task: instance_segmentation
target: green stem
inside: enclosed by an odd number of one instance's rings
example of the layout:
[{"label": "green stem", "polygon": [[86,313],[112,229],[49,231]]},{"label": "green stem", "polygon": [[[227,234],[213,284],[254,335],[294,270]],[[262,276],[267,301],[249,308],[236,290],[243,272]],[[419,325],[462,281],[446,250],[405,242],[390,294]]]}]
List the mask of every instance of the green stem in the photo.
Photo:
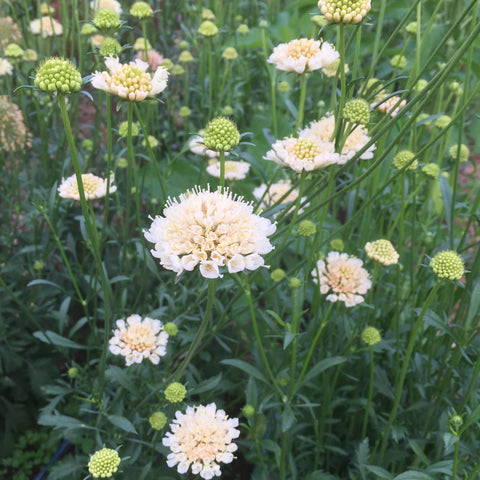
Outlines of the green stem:
[{"label": "green stem", "polygon": [[212,44],[211,38],[208,38],[208,85],[209,91],[208,89],[209,107],[209,118],[210,120],[212,115],[213,109],[213,67]]},{"label": "green stem", "polygon": [[385,452],[388,442],[390,430],[395,420],[401,397],[410,358],[413,352],[414,345],[421,327],[423,319],[430,304],[442,283],[437,281],[431,291],[424,303],[423,307],[414,327],[412,331],[404,358],[401,372],[396,382],[393,406],[388,418],[388,422],[383,435],[382,443],[380,448],[378,464],[382,463]]},{"label": "green stem", "polygon": [[220,170],[220,185],[222,193],[224,191],[225,179],[225,152],[220,150],[219,154]]},{"label": "green stem", "polygon": [[345,64],[345,25],[341,22],[338,26],[338,51],[340,55],[339,60],[339,68],[341,89],[340,90],[340,98],[335,116],[335,129],[331,140],[335,140],[336,152],[341,152],[342,130],[342,122],[343,112],[346,96],[346,87]]},{"label": "green stem", "polygon": [[460,438],[457,438],[457,440],[455,443],[454,452],[453,465],[452,476],[452,480],[456,480],[457,478],[458,463],[459,451]]},{"label": "green stem", "polygon": [[[305,71],[301,76],[301,85],[299,103],[297,118],[295,129],[295,135],[298,135],[298,131],[302,126],[303,122],[304,110],[306,95],[306,82],[307,74]],[[272,98],[273,101],[273,95]]]},{"label": "green stem", "polygon": [[367,427],[368,423],[369,412],[371,404],[373,394],[374,378],[374,364],[373,347],[369,345],[370,368],[369,385],[367,401],[362,429],[362,433],[361,437],[363,440],[366,436]]},{"label": "green stem", "polygon": [[143,19],[141,22],[142,30],[144,41],[144,49],[145,61],[147,64],[149,63],[148,56],[147,37],[146,30],[146,23]]}]

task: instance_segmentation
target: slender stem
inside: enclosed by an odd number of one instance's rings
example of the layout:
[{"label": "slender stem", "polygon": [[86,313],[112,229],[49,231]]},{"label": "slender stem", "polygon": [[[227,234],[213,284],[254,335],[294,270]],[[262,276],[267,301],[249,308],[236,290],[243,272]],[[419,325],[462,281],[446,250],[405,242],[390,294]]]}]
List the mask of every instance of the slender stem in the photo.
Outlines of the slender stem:
[{"label": "slender stem", "polygon": [[141,22],[142,30],[144,41],[144,48],[145,62],[149,64],[148,55],[147,36],[146,31],[146,24],[145,20],[142,20]]},{"label": "slender stem", "polygon": [[335,140],[336,152],[341,152],[342,124],[343,110],[346,97],[346,87],[345,64],[345,25],[341,22],[338,26],[338,42],[339,62],[340,84],[341,84],[340,93],[340,98],[335,116],[335,129],[331,140]]},{"label": "slender stem", "polygon": [[395,420],[400,401],[404,383],[410,358],[413,352],[414,345],[423,321],[425,315],[430,304],[442,283],[437,281],[431,291],[424,303],[423,307],[414,327],[412,331],[404,358],[401,372],[396,382],[393,406],[388,418],[388,422],[384,432],[379,454],[379,459],[378,463],[381,465],[388,442],[390,430]]},{"label": "slender stem", "polygon": [[456,480],[457,478],[458,463],[459,451],[460,438],[457,438],[457,440],[455,443],[454,452],[453,465],[452,476],[452,480]]},{"label": "slender stem", "polygon": [[367,429],[369,413],[370,408],[373,394],[374,378],[374,364],[373,347],[369,345],[370,368],[369,385],[367,401],[362,430],[361,438],[365,439]]},{"label": "slender stem", "polygon": [[213,67],[212,44],[211,38],[208,38],[208,85],[209,91],[208,89],[209,107],[209,119],[211,118],[213,109]]},{"label": "slender stem", "polygon": [[220,170],[220,185],[222,193],[224,191],[225,179],[225,152],[220,150],[219,154]]},{"label": "slender stem", "polygon": [[299,130],[302,126],[303,122],[304,110],[306,95],[306,84],[307,74],[305,71],[301,76],[301,85],[299,103],[297,118],[295,129],[295,133],[297,136]]},{"label": "slender stem", "polygon": [[110,181],[112,157],[112,123],[111,100],[111,94],[107,92],[106,97],[106,111],[107,133],[107,163],[106,174],[107,180],[105,202],[103,224],[102,228],[101,237],[102,242],[105,237],[106,229],[108,222],[110,191]]}]

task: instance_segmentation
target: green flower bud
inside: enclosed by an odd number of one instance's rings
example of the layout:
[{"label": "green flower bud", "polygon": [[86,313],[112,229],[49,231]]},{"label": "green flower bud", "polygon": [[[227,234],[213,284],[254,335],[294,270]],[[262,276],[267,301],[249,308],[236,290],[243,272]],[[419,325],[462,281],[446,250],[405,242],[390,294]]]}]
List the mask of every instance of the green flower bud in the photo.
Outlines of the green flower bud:
[{"label": "green flower bud", "polygon": [[23,52],[22,59],[22,60],[26,61],[30,61],[35,62],[38,60],[38,55],[36,51],[32,49],[27,49]]},{"label": "green flower bud", "polygon": [[113,474],[117,472],[119,466],[121,461],[117,451],[112,449],[104,448],[99,450],[92,455],[88,464],[88,468],[91,475],[95,478],[107,478],[112,477]]},{"label": "green flower bud", "polygon": [[162,66],[168,70],[169,71],[173,68],[174,64],[169,58],[164,58],[163,61]]},{"label": "green flower bud", "polygon": [[323,15],[314,15],[310,17],[310,19],[317,27],[321,28],[328,24],[328,20]]},{"label": "green flower bud", "polygon": [[126,158],[124,157],[119,158],[119,159],[117,164],[118,168],[122,168],[122,169],[127,167],[128,166],[128,162]]},{"label": "green flower bud", "polygon": [[184,74],[185,72],[185,70],[182,65],[178,64],[175,64],[171,69],[171,71],[172,75],[176,76],[180,76]]},{"label": "green flower bud", "polygon": [[38,67],[34,81],[35,86],[48,93],[70,94],[80,90],[82,83],[82,77],[74,64],[69,60],[63,58],[53,57],[46,60]]},{"label": "green flower bud", "polygon": [[184,40],[179,43],[179,48],[182,50],[187,50],[189,47],[189,45],[187,41]]},{"label": "green flower bud", "polygon": [[449,123],[450,123],[452,119],[447,115],[442,115],[435,120],[434,124],[436,128],[442,129],[446,128]]},{"label": "green flower bud", "polygon": [[141,1],[138,1],[134,3],[130,9],[130,14],[136,18],[140,20],[151,17],[153,15],[153,11],[149,4],[145,2]]},{"label": "green flower bud", "polygon": [[216,19],[215,15],[212,10],[207,8],[203,8],[202,11],[201,16],[203,20],[208,20],[212,21]]},{"label": "green flower bud", "polygon": [[69,377],[69,378],[73,379],[76,378],[76,377],[78,373],[78,369],[74,367],[70,367],[67,373]]},{"label": "green flower bud", "polygon": [[440,167],[435,163],[428,163],[422,167],[422,172],[429,177],[433,179],[437,179],[439,177],[440,173]]},{"label": "green flower bud", "polygon": [[212,21],[208,20],[202,22],[200,26],[199,25],[198,33],[203,36],[206,37],[212,37],[216,36],[218,32],[218,28],[217,27]]},{"label": "green flower bud", "polygon": [[183,50],[185,51],[182,51],[179,57],[179,62],[184,63],[189,63],[193,61],[194,59],[192,55],[188,50]]},{"label": "green flower bud", "polygon": [[242,408],[242,412],[244,416],[248,419],[253,417],[255,414],[255,410],[254,406],[250,405],[251,404],[247,404]]},{"label": "green flower bud", "polygon": [[279,92],[285,93],[289,91],[290,90],[290,86],[289,82],[285,81],[280,81],[277,87]]},{"label": "green flower bud", "polygon": [[413,88],[414,93],[417,94],[423,90],[428,84],[428,82],[424,79],[420,79],[415,85]]},{"label": "green flower bud", "polygon": [[135,40],[133,47],[134,50],[144,52],[146,48],[146,50],[151,50],[152,46],[148,39],[143,38],[145,37],[140,37]]},{"label": "green flower bud", "polygon": [[440,278],[444,279],[448,279],[453,281],[458,280],[464,275],[464,263],[459,254],[451,250],[445,250],[436,254],[430,261],[430,266],[435,274]]},{"label": "green flower bud", "polygon": [[[393,160],[393,165],[397,170],[401,170],[414,158],[415,154],[408,150],[399,151],[395,156]],[[405,170],[415,170],[418,165],[418,161],[414,160]]]},{"label": "green flower bud", "polygon": [[290,289],[294,290],[300,288],[302,284],[301,280],[299,278],[293,277],[291,279],[290,277],[288,284]]},{"label": "green flower bud", "polygon": [[168,323],[164,324],[164,331],[170,336],[176,336],[178,332],[178,328],[176,324],[172,322],[166,322]]},{"label": "green flower bud", "polygon": [[103,57],[108,57],[117,55],[121,53],[122,47],[119,42],[115,39],[111,37],[106,37],[100,45],[99,52]]},{"label": "green flower bud", "polygon": [[259,28],[263,29],[267,29],[268,27],[268,21],[263,19],[264,20],[260,20],[258,25],[259,27]]},{"label": "green flower bud", "polygon": [[119,17],[114,11],[107,9],[101,9],[95,16],[93,20],[93,24],[102,32],[105,34],[112,34],[118,31],[121,26],[121,22]]},{"label": "green flower bud", "polygon": [[278,380],[278,385],[282,387],[287,386],[289,383],[288,379],[284,377],[280,377]]},{"label": "green flower bud", "polygon": [[183,401],[186,395],[187,391],[185,387],[181,383],[177,382],[173,382],[166,388],[164,393],[166,400],[172,403],[178,403]]},{"label": "green flower bud", "polygon": [[187,106],[183,106],[179,109],[179,113],[180,117],[185,118],[190,116],[191,114],[191,109]]},{"label": "green flower bud", "polygon": [[407,60],[405,56],[399,55],[394,55],[391,59],[390,63],[392,67],[402,69],[406,67]]},{"label": "green flower bud", "polygon": [[240,134],[234,122],[224,117],[217,117],[209,122],[205,128],[204,139],[204,144],[208,149],[219,152],[222,151],[227,152],[239,144],[240,140]]},{"label": "green flower bud", "polygon": [[363,99],[352,99],[345,104],[343,112],[343,116],[347,121],[361,125],[367,125],[370,119],[370,107],[367,101]]},{"label": "green flower bud", "polygon": [[236,32],[241,35],[245,35],[249,33],[249,29],[248,25],[244,24],[240,24],[237,28]]},{"label": "green flower bud", "polygon": [[450,430],[453,435],[458,436],[460,432],[460,430],[464,422],[461,416],[457,414],[453,414],[455,415],[450,416],[448,420],[448,425]]},{"label": "green flower bud", "polygon": [[338,238],[334,239],[330,242],[330,244],[331,248],[336,251],[341,252],[343,252],[345,247],[344,248],[344,243],[342,239]]},{"label": "green flower bud", "polygon": [[[149,135],[148,138],[149,144],[151,148],[155,148],[158,146],[159,142],[154,136]],[[147,147],[147,143],[145,137],[142,141],[142,146]]]},{"label": "green flower bud", "polygon": [[286,275],[284,270],[279,268],[274,270],[273,270],[270,275],[271,279],[275,282],[279,282],[284,279]]},{"label": "green flower bud", "polygon": [[[460,147],[459,155],[459,159],[461,163],[467,162],[469,158],[469,149],[467,145],[461,144]],[[449,155],[453,160],[457,160],[458,148],[458,143],[457,145],[453,145],[449,150]]]},{"label": "green flower bud", "polygon": [[33,266],[34,270],[39,271],[43,270],[45,266],[45,264],[42,260],[38,260],[34,262]]},{"label": "green flower bud", "polygon": [[450,83],[449,88],[456,96],[461,96],[463,93],[463,89],[461,85],[458,81],[454,81]]},{"label": "green flower bud", "polygon": [[92,140],[90,139],[84,139],[82,142],[81,147],[86,150],[89,151],[90,151],[93,149],[93,145],[94,145]]},{"label": "green flower bud", "polygon": [[98,32],[98,29],[93,25],[89,23],[85,23],[82,27],[80,33],[84,36],[90,36]]},{"label": "green flower bud", "polygon": [[17,44],[13,43],[9,43],[11,44],[8,44],[4,51],[5,58],[6,57],[10,59],[17,59],[22,57],[24,52],[22,48]]},{"label": "green flower bud", "polygon": [[315,234],[316,232],[316,224],[309,220],[304,220],[299,224],[298,229],[298,235],[306,237],[311,236]]},{"label": "green flower bud", "polygon": [[222,57],[226,60],[230,60],[230,61],[234,60],[238,57],[238,53],[236,49],[233,47],[226,47],[222,53]]},{"label": "green flower bud", "polygon": [[415,22],[411,22],[405,27],[405,31],[409,34],[415,36],[417,35],[418,29],[418,23],[414,21]]},{"label": "green flower bud", "polygon": [[[129,122],[125,121],[120,124],[120,125],[118,130],[119,134],[122,138],[126,138],[128,134],[128,123]],[[131,132],[132,137],[134,137],[139,135],[139,129],[136,123],[132,123]]]},{"label": "green flower bud", "polygon": [[360,22],[364,18],[371,8],[371,0],[318,0],[318,6],[323,14],[329,22],[334,23],[355,24]]},{"label": "green flower bud", "polygon": [[227,105],[228,106],[223,107],[222,112],[223,115],[228,116],[232,116],[234,112],[233,108],[231,106]]},{"label": "green flower bud", "polygon": [[150,415],[149,420],[149,422],[152,428],[156,430],[160,430],[165,426],[167,422],[167,418],[165,414],[161,411],[157,411]]},{"label": "green flower bud", "polygon": [[381,340],[381,336],[379,330],[373,327],[368,327],[362,332],[361,337],[362,339],[367,345],[372,346],[379,343]]}]

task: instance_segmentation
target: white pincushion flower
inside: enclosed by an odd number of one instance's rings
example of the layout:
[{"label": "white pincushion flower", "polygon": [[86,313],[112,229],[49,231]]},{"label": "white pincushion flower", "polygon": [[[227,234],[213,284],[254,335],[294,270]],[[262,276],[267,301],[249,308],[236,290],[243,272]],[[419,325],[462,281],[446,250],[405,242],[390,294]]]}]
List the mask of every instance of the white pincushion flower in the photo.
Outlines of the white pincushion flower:
[{"label": "white pincushion flower", "polygon": [[8,59],[0,58],[0,76],[11,75],[13,71],[13,65],[7,60]]},{"label": "white pincushion flower", "polygon": [[[370,137],[366,135],[366,131],[362,126],[358,126],[346,137],[340,156],[340,160],[336,163],[344,164],[349,160],[370,141]],[[314,138],[321,142],[328,142],[334,132],[335,126],[335,117],[331,115],[310,124],[308,128],[299,131],[299,138]],[[376,146],[373,144],[359,157],[362,159],[371,159]]]},{"label": "white pincushion flower", "polygon": [[276,226],[267,219],[253,213],[252,205],[243,201],[242,197],[236,197],[227,189],[222,193],[220,188],[213,192],[197,187],[179,196],[179,201],[169,199],[161,217],[156,215],[149,230],[144,232],[145,238],[156,245],[151,252],[154,257],[159,258],[162,266],[179,274],[185,270],[192,271],[198,264],[201,275],[207,278],[221,277],[220,267],[227,267],[228,272],[233,273],[245,270],[254,270],[264,265],[263,255],[268,253],[274,248],[267,237],[275,232]]},{"label": "white pincushion flower", "polygon": [[[220,154],[219,152],[208,149],[205,145],[203,140],[203,136],[206,131],[202,129],[195,135],[190,139],[188,143],[188,147],[192,153],[201,156],[206,156],[210,158],[218,158]],[[229,153],[225,151],[225,155],[228,155]]]},{"label": "white pincushion flower", "polygon": [[63,27],[58,21],[51,17],[47,16],[44,16],[40,19],[35,19],[30,22],[30,29],[32,33],[37,35],[41,34],[44,39],[50,36],[58,36],[63,34]]},{"label": "white pincushion flower", "polygon": [[368,257],[381,264],[387,266],[392,265],[398,263],[399,255],[390,241],[385,239],[380,239],[373,242],[367,242],[364,248],[366,252]]},{"label": "white pincushion flower", "polygon": [[327,67],[339,57],[339,53],[335,51],[334,47],[326,41],[322,43],[317,40],[303,38],[293,40],[287,43],[281,44],[275,47],[268,60],[269,63],[273,63],[280,70],[301,74]]},{"label": "white pincushion flower", "polygon": [[[376,107],[379,112],[390,114],[391,117],[395,117],[398,113],[400,109],[406,105],[406,100],[400,100],[400,96],[393,96],[384,101],[381,97],[377,98],[375,102],[371,104],[371,108]],[[379,104],[379,102],[383,102]]]},{"label": "white pincushion flower", "polygon": [[92,85],[96,88],[109,92],[131,101],[141,101],[148,97],[153,96],[161,92],[166,88],[169,72],[163,67],[158,67],[153,76],[147,72],[148,64],[140,59],[136,59],[128,64],[121,64],[117,57],[106,57],[105,64],[110,72],[95,72],[91,81]]},{"label": "white pincushion flower", "polygon": [[[250,164],[246,162],[242,161],[225,161],[225,180],[241,180],[245,178],[250,168]],[[207,173],[215,177],[220,178],[220,161],[212,160],[206,169]]]},{"label": "white pincushion flower", "polygon": [[118,15],[120,16],[122,12],[122,8],[120,3],[116,0],[92,0],[90,3],[91,8],[94,10],[94,13],[98,13],[100,10],[107,9],[113,11]]},{"label": "white pincushion flower", "polygon": [[334,152],[334,144],[331,142],[322,142],[313,137],[309,138],[301,138],[290,137],[277,141],[272,145],[272,149],[265,155],[264,159],[273,161],[281,165],[289,167],[298,173],[305,171],[313,171],[336,163],[340,163],[340,155]]},{"label": "white pincushion flower", "polygon": [[[107,180],[96,176],[90,173],[82,174],[82,182],[86,200],[92,200],[104,197],[107,192]],[[80,197],[76,175],[72,175],[71,177],[64,179],[58,188],[59,195],[63,198],[68,198],[80,201]],[[113,184],[114,178],[112,174],[108,180],[110,182],[109,193],[115,192],[118,188]]]},{"label": "white pincushion flower", "polygon": [[190,467],[194,475],[200,474],[202,478],[207,480],[221,475],[220,463],[231,463],[235,458],[233,454],[238,448],[232,440],[239,437],[240,431],[235,428],[239,423],[237,418],[228,418],[224,410],[217,410],[215,402],[205,406],[199,406],[187,407],[185,414],[179,411],[175,413],[175,418],[170,425],[171,432],[167,432],[162,441],[163,445],[169,447],[171,451],[167,458],[167,466],[172,467],[177,466],[178,473],[183,474],[187,472]]},{"label": "white pincushion flower", "polygon": [[331,293],[326,297],[328,301],[334,302],[339,301],[344,302],[346,307],[351,307],[359,304],[364,301],[363,295],[367,293],[371,286],[371,282],[367,271],[362,267],[363,263],[361,260],[355,257],[349,257],[346,253],[330,252],[326,258],[326,262],[322,260],[318,260],[316,268],[311,273],[314,278],[314,283],[320,283],[320,292],[323,294]]},{"label": "white pincushion flower", "polygon": [[126,366],[132,365],[134,363],[140,363],[147,358],[156,366],[159,362],[161,357],[166,354],[166,347],[169,336],[163,329],[162,323],[158,320],[147,317],[142,320],[141,316],[137,314],[133,314],[125,320],[121,319],[116,322],[117,329],[114,330],[114,335],[109,341],[109,349],[112,354],[125,356]]},{"label": "white pincushion flower", "polygon": [[[299,193],[298,189],[292,189],[292,186],[289,180],[284,180],[272,184],[267,188],[267,184],[263,184],[253,190],[253,194],[256,199],[261,201],[261,208],[267,208],[272,206],[279,202],[282,204],[291,204],[290,211],[293,209]],[[306,197],[301,197],[301,204],[306,200]],[[301,214],[304,209],[300,209],[298,213]]]}]

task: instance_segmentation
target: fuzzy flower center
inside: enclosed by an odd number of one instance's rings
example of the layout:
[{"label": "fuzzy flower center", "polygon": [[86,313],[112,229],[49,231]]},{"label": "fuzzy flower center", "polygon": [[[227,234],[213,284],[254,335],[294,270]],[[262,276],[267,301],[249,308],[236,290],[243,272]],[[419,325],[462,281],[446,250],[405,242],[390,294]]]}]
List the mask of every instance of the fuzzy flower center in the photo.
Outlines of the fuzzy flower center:
[{"label": "fuzzy flower center", "polygon": [[118,87],[123,87],[127,89],[129,93],[144,92],[147,94],[152,90],[152,83],[151,76],[134,65],[123,65],[121,69],[117,72],[112,74],[111,79],[112,84]]},{"label": "fuzzy flower center", "polygon": [[[103,188],[104,181],[101,178],[86,174],[82,174],[82,181],[85,194],[86,197],[93,196],[95,195],[97,191]],[[78,184],[76,183],[72,186],[76,194],[78,194]]]},{"label": "fuzzy flower center", "polygon": [[307,161],[313,161],[316,156],[322,154],[318,144],[310,139],[300,138],[292,145],[291,149],[291,153],[295,155],[299,159]]},{"label": "fuzzy flower center", "polygon": [[121,336],[121,340],[133,350],[140,352],[140,353],[153,350],[155,347],[155,342],[156,338],[150,326],[142,324],[135,324],[130,326]]},{"label": "fuzzy flower center", "polygon": [[356,272],[349,263],[348,261],[343,261],[329,267],[328,273],[325,275],[328,279],[331,288],[334,292],[341,293],[348,293],[354,291],[356,286]]},{"label": "fuzzy flower center", "polygon": [[298,60],[303,57],[309,58],[313,57],[319,53],[319,49],[318,45],[315,41],[310,39],[303,38],[291,41],[288,45],[288,56]]}]

